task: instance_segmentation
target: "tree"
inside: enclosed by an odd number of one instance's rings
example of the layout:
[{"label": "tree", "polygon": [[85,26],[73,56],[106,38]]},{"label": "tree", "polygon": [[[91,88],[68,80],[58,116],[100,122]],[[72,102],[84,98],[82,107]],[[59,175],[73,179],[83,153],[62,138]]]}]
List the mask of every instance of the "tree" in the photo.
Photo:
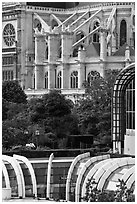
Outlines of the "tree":
[{"label": "tree", "polygon": [[[40,99],[31,99],[28,103],[28,111],[30,114],[30,118],[33,125],[37,126],[37,128],[41,131],[41,135],[43,135],[43,146],[44,144],[45,138],[47,134],[51,133],[55,135],[54,142],[59,145],[58,141],[66,137],[71,134],[76,134],[78,131],[78,123],[77,118],[72,115],[71,112],[73,105],[71,101],[66,99],[64,95],[63,95],[57,91],[51,91],[50,93],[45,95]],[[50,144],[50,139],[49,142]]]},{"label": "tree", "polygon": [[4,120],[2,124],[2,143],[3,147],[7,149],[13,147],[11,146],[20,145],[24,145],[30,141],[31,139],[32,141],[32,136],[28,131],[31,125],[29,117],[29,113],[28,115],[27,111],[23,111],[17,114],[13,117],[9,119]]},{"label": "tree", "polygon": [[71,113],[72,103],[71,104],[70,100],[66,99],[65,96],[58,92],[59,91],[54,90],[52,91],[48,94],[43,96],[43,98],[45,106],[46,115],[52,117],[61,117],[67,115]]},{"label": "tree", "polygon": [[[83,85],[85,87],[86,95],[84,99],[80,100],[77,106],[75,107],[74,112],[77,116],[79,120],[79,125],[81,134],[86,133],[93,134],[94,136],[98,136],[95,138],[101,142],[108,141],[110,141],[111,135],[111,102],[112,94],[115,78],[118,73],[118,71],[113,72],[115,71],[108,70],[106,74],[106,78],[99,77],[92,80],[92,83],[84,82]],[[106,137],[109,137],[108,140]],[[105,138],[103,139],[104,136]]]},{"label": "tree", "polygon": [[19,103],[26,103],[27,101],[27,97],[26,95],[19,84],[18,81],[4,81],[2,85],[2,98],[8,101],[8,102]]}]

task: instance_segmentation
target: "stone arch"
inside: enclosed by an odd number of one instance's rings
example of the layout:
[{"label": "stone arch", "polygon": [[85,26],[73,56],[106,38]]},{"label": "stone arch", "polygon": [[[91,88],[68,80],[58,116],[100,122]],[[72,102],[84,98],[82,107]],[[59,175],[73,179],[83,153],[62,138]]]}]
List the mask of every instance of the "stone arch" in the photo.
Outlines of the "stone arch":
[{"label": "stone arch", "polygon": [[[126,88],[127,88],[129,83],[133,80],[134,82],[135,78],[135,63],[132,63],[123,69],[118,75],[114,84],[113,94],[112,103],[112,126],[113,144],[113,152],[119,151],[119,153],[122,153],[124,149],[124,136],[126,132],[125,116],[126,112],[125,96],[126,92]],[[133,100],[132,98],[131,100]],[[133,102],[134,104],[134,101]]]}]

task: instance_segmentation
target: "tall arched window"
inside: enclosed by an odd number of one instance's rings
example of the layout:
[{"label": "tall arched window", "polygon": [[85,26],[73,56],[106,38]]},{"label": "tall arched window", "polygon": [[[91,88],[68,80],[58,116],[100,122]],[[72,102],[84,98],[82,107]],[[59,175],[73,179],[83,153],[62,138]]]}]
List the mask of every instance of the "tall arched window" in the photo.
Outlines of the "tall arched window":
[{"label": "tall arched window", "polygon": [[45,75],[45,89],[48,89],[48,72],[46,72]]},{"label": "tall arched window", "polygon": [[78,72],[77,71],[73,71],[73,73],[71,73],[71,81],[70,79],[71,83],[71,88],[78,88]]},{"label": "tall arched window", "polygon": [[45,54],[45,58],[48,59],[48,46],[47,46]]},{"label": "tall arched window", "polygon": [[57,88],[62,88],[62,72],[60,70],[57,76]]},{"label": "tall arched window", "polygon": [[80,45],[75,48],[74,48],[72,57],[73,56],[74,57],[78,57],[78,52],[79,48],[83,49],[84,46],[82,44]]},{"label": "tall arched window", "polygon": [[58,25],[57,21],[56,21],[53,19],[51,23],[51,26],[53,30],[55,26],[56,28]]},{"label": "tall arched window", "polygon": [[[94,42],[99,43],[99,32],[98,31],[94,34],[93,35],[93,40],[92,40],[94,43],[96,43]],[[94,23],[93,30],[97,28],[98,26],[99,28],[100,23],[97,21]]]},{"label": "tall arched window", "polygon": [[122,20],[120,26],[120,46],[121,46],[126,43],[127,37],[127,28],[126,21],[124,20]]},{"label": "tall arched window", "polygon": [[92,82],[94,79],[95,81],[95,79],[100,77],[100,73],[96,71],[92,71],[88,73],[87,80],[90,87]]},{"label": "tall arched window", "polygon": [[[84,37],[84,33],[82,31],[78,31],[76,34],[76,42],[80,40]],[[84,42],[83,41],[83,43],[84,43]]]},{"label": "tall arched window", "polygon": [[35,90],[35,72],[33,75],[33,87]]}]

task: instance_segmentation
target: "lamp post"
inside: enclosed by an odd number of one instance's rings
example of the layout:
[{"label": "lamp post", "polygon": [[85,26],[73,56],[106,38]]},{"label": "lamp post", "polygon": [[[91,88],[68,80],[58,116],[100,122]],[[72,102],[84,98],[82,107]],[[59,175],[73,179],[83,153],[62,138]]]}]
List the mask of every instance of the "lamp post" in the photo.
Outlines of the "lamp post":
[{"label": "lamp post", "polygon": [[36,137],[36,141],[37,145],[36,143],[37,147],[38,147],[38,138],[40,134],[39,130],[36,130],[35,133]]},{"label": "lamp post", "polygon": [[26,142],[26,141],[28,138],[28,134],[29,134],[28,130],[25,130],[24,132],[25,140],[25,144]]}]

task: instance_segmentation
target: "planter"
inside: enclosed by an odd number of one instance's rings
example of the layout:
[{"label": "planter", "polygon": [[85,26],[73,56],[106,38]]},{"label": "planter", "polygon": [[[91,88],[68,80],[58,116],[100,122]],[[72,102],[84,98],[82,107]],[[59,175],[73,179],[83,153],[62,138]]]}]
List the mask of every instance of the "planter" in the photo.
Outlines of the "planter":
[{"label": "planter", "polygon": [[7,200],[11,198],[11,188],[2,188],[2,200]]}]

